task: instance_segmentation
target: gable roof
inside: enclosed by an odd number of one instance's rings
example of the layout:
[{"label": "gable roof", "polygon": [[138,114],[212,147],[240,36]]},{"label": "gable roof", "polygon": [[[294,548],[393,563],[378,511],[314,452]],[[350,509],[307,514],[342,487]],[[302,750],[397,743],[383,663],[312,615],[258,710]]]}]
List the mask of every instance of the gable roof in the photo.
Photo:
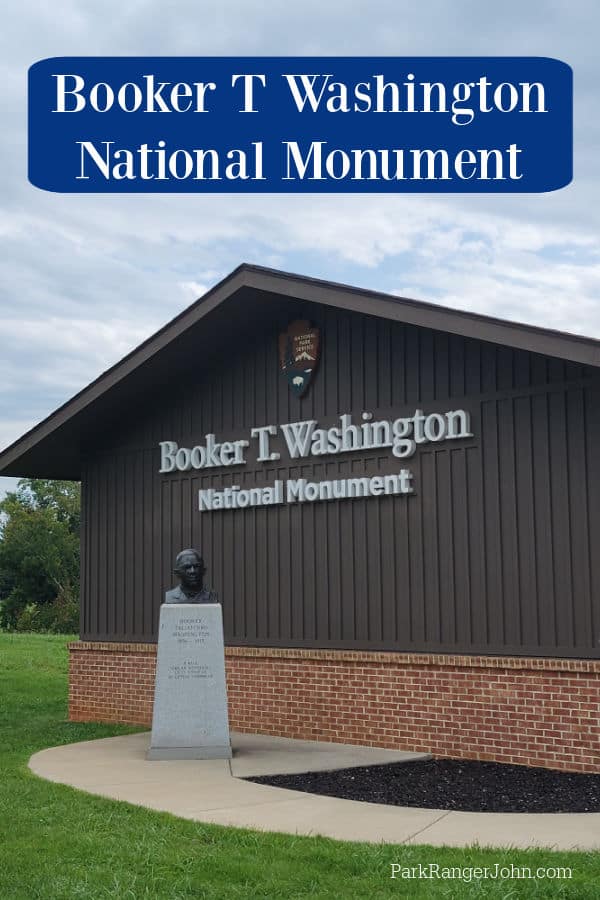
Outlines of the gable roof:
[{"label": "gable roof", "polygon": [[594,339],[446,307],[244,263],[199,299],[6,449],[0,455],[0,474],[39,477],[78,479],[81,473],[81,441],[87,429],[97,427],[99,420],[108,421],[115,402],[122,407],[134,398],[142,386],[145,391],[161,376],[169,372],[174,350],[188,332],[233,297],[281,297],[322,304],[528,351],[591,366],[600,366],[600,341]]}]

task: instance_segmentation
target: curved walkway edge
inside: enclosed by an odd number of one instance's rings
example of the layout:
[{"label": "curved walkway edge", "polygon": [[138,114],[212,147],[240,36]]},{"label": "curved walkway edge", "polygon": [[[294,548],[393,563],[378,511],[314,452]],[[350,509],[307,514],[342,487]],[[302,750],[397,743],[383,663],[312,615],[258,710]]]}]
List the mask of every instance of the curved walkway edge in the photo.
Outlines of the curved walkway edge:
[{"label": "curved walkway edge", "polygon": [[319,835],[343,840],[443,846],[542,847],[560,850],[600,850],[600,813],[560,813],[548,814],[460,812],[390,806],[314,795],[243,781],[243,777],[341,768],[423,758],[422,754],[246,734],[232,734],[233,760],[146,761],[145,753],[149,745],[149,732],[55,747],[38,752],[29,761],[30,770],[40,777],[99,795],[206,823],[304,835]]}]

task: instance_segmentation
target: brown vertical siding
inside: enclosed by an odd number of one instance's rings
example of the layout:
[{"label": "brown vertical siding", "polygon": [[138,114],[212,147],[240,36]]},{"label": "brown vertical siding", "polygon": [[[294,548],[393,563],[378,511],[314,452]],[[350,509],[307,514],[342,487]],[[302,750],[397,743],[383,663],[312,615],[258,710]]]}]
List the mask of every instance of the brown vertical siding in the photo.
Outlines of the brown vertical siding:
[{"label": "brown vertical siding", "polygon": [[[222,343],[209,358],[189,354],[188,374],[153,397],[140,397],[128,420],[115,425],[115,438],[88,452],[84,481],[83,596],[83,639],[145,642],[155,638],[158,610],[164,590],[172,585],[171,567],[175,552],[189,544],[203,549],[211,583],[221,593],[227,641],[240,644],[597,657],[600,644],[600,500],[596,458],[600,439],[600,377],[593,369],[466,338],[325,307],[280,301],[269,317],[237,323],[239,335],[234,341],[224,324]],[[222,439],[247,437],[251,426],[315,418],[323,425],[334,424],[339,413],[369,410],[386,418],[413,412],[418,405],[429,412],[464,407],[472,413],[473,440],[422,446],[412,458],[402,462],[383,450],[288,462],[287,451],[276,466],[255,463],[251,447],[246,467],[160,476],[158,442],[170,438],[190,447],[212,431]],[[309,503],[199,514],[197,489],[237,484],[247,487],[302,475],[312,480],[396,472],[404,465],[414,472],[415,495]],[[277,334],[299,315],[309,318],[322,329],[322,362],[309,392],[302,400],[293,396],[278,371]]]}]

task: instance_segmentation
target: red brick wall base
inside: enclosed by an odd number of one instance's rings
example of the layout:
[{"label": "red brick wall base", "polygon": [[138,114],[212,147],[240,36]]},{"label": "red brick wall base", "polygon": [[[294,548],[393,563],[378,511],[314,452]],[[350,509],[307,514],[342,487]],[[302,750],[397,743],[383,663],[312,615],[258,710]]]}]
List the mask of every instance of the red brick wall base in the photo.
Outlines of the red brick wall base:
[{"label": "red brick wall base", "polygon": [[[227,647],[226,654],[230,723],[233,730],[427,752],[436,756],[497,761],[589,772],[600,772],[600,661],[431,655],[349,651]],[[70,644],[70,684],[69,711],[71,720],[151,724],[156,648],[154,644],[132,644],[79,642]]]}]

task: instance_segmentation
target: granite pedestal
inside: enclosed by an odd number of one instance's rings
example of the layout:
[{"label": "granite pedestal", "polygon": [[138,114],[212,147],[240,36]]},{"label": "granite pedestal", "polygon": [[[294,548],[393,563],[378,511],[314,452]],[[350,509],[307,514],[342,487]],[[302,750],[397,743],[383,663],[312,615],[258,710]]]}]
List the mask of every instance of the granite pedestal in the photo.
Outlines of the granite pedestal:
[{"label": "granite pedestal", "polygon": [[220,604],[166,604],[161,607],[160,617],[151,745],[147,755],[148,760],[187,759],[231,759],[225,674],[222,613]]}]

